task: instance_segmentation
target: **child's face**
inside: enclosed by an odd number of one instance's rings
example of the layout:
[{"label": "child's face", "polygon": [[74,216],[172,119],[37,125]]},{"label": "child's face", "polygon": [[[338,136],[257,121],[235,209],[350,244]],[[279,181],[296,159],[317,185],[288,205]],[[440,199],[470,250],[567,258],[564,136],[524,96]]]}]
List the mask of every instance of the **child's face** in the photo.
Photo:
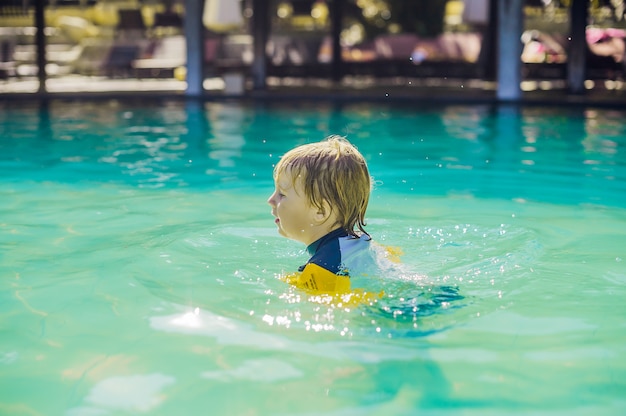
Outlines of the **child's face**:
[{"label": "child's face", "polygon": [[268,200],[272,208],[272,214],[275,218],[279,233],[286,237],[303,243],[308,245],[321,237],[319,227],[319,216],[318,209],[311,205],[302,188],[301,180],[296,180],[294,185],[290,172],[286,171],[277,177],[275,181],[275,190]]}]

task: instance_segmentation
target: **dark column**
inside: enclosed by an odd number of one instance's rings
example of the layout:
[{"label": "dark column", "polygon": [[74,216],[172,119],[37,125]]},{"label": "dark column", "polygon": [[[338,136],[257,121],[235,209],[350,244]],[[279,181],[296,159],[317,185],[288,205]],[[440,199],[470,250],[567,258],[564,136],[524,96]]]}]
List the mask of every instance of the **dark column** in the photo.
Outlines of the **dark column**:
[{"label": "dark column", "polygon": [[203,26],[202,19],[204,7],[204,0],[185,0],[185,8],[184,31],[186,39],[187,59],[187,72],[186,76],[187,82],[187,88],[184,95],[191,96],[201,96],[204,90],[203,85],[204,75],[203,77],[204,51]]},{"label": "dark column", "polygon": [[251,30],[253,38],[253,44],[254,58],[252,64],[251,70],[253,82],[253,88],[257,90],[266,89],[267,65],[267,60],[266,47],[269,36],[270,29],[269,0],[253,0],[252,5],[253,13],[251,25]]},{"label": "dark column", "polygon": [[567,66],[567,75],[568,87],[571,93],[580,94],[585,92],[584,84],[586,76],[586,52],[587,48],[586,39],[586,30],[588,15],[588,0],[573,0],[570,9],[570,32],[571,40],[569,43]]},{"label": "dark column", "polygon": [[35,7],[36,44],[38,72],[39,88],[39,93],[46,93],[46,55],[45,32],[45,21],[44,16],[45,4],[44,0],[36,0]]},{"label": "dark column", "polygon": [[496,71],[497,63],[496,59],[498,24],[498,0],[489,0],[489,7],[487,24],[483,32],[482,48],[485,48],[484,53],[481,49],[481,63],[484,67],[483,75],[485,79],[491,81],[495,80],[497,75]]},{"label": "dark column", "polygon": [[342,28],[343,12],[343,7],[346,0],[332,0],[330,13],[331,21],[332,52],[332,65],[331,72],[333,81],[340,81],[342,77],[342,58],[340,40],[340,36]]},{"label": "dark column", "polygon": [[524,0],[498,0],[498,50],[497,95],[498,99],[505,101],[515,101],[520,100],[522,96],[520,87],[521,77],[521,58],[522,46],[520,38],[522,31],[522,19]]}]

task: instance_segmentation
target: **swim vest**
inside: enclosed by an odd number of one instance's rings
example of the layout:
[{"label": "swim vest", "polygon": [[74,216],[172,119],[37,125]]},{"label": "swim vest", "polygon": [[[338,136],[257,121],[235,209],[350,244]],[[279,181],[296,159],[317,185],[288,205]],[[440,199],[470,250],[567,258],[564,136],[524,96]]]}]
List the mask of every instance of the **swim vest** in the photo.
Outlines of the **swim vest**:
[{"label": "swim vest", "polygon": [[299,267],[298,272],[283,277],[285,281],[315,296],[315,300],[325,303],[357,304],[362,303],[373,303],[380,294],[369,293],[361,289],[351,289],[351,276],[363,273],[374,265],[370,248],[371,238],[364,234],[359,237],[350,236],[344,229],[336,229],[314,242],[307,247],[307,251],[311,256],[307,263]]}]

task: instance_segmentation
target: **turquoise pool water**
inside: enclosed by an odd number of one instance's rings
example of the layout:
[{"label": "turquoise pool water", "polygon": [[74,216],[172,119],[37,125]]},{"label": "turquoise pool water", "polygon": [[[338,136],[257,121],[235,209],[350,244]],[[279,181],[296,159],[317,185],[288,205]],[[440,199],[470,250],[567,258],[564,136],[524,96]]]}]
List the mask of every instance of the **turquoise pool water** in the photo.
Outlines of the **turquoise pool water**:
[{"label": "turquoise pool water", "polygon": [[[622,415],[626,408],[626,111],[588,108],[449,106],[430,108],[373,104],[267,104],[158,102],[139,105],[115,101],[51,101],[48,105],[0,102],[0,415],[214,414],[219,415],[397,415],[432,414],[495,415],[507,414]],[[308,258],[299,244],[278,236],[266,200],[273,188],[271,170],[281,154],[296,145],[333,133],[346,135],[365,154],[376,182],[368,215],[368,229],[376,240],[403,249],[402,267],[376,279],[387,292],[378,304],[349,310],[316,303],[276,278],[277,273],[293,271]]]}]

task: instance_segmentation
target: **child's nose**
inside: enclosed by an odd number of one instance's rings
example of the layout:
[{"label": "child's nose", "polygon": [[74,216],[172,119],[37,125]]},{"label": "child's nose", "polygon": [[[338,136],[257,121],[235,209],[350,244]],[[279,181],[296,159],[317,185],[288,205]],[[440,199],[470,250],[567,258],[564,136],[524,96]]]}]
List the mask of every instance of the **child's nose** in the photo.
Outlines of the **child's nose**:
[{"label": "child's nose", "polygon": [[277,192],[275,192],[271,194],[267,201],[269,205],[274,206],[275,206],[274,200],[276,193]]}]

